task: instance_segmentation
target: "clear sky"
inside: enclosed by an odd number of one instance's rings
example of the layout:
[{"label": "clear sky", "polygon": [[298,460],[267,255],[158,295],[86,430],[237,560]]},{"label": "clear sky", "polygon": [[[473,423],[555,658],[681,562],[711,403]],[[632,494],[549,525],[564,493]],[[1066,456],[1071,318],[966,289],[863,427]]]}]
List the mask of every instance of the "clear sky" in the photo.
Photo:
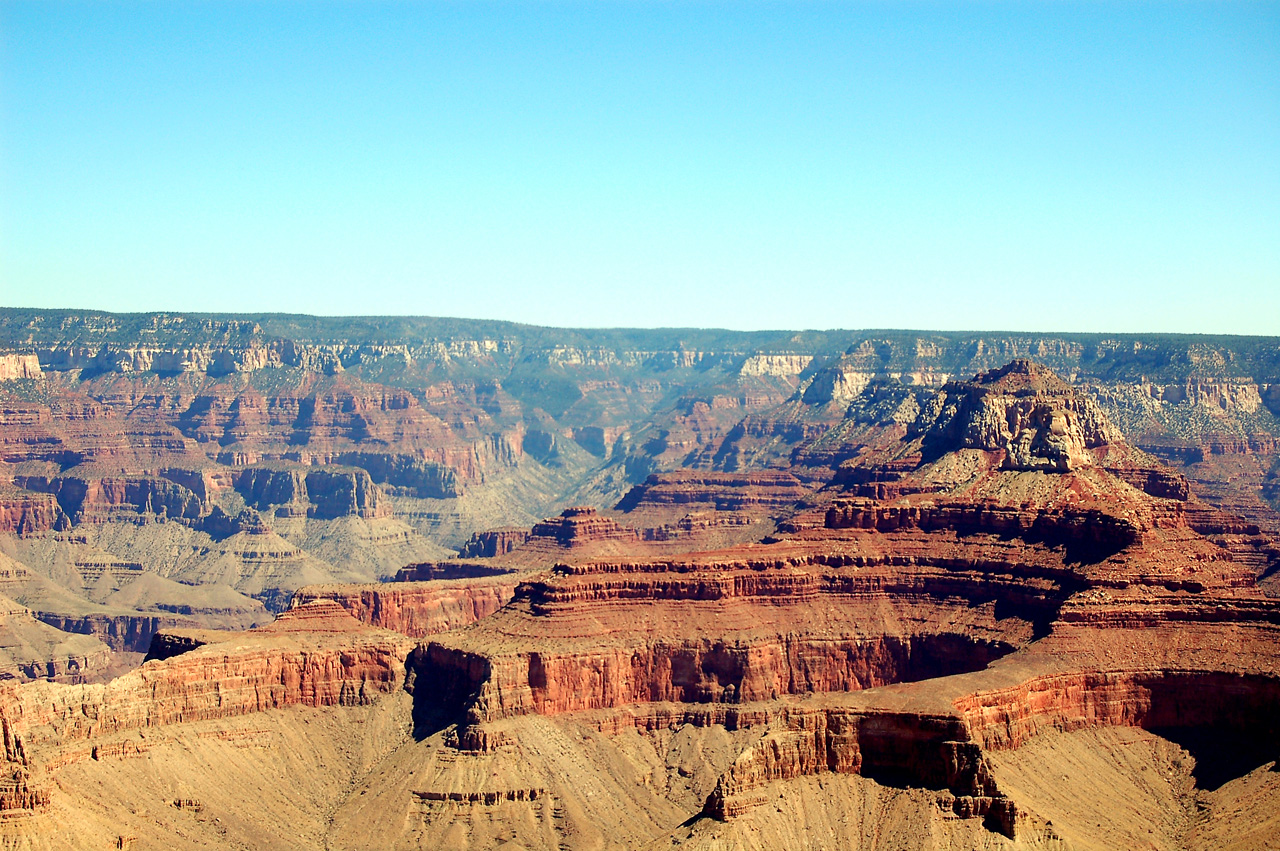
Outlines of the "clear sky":
[{"label": "clear sky", "polygon": [[1280,334],[1280,3],[1258,3],[390,2],[0,2],[0,305],[104,309],[450,315],[557,325],[1162,331]]}]

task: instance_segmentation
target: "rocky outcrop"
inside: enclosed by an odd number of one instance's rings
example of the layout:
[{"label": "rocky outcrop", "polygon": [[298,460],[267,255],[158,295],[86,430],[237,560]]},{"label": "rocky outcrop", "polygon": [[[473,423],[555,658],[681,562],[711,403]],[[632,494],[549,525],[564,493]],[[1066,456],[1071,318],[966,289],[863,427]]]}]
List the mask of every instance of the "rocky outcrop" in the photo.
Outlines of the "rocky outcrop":
[{"label": "rocky outcrop", "polygon": [[153,635],[144,661],[156,661],[168,659],[194,650],[209,643],[208,637],[196,632],[176,631],[158,631]]},{"label": "rocky outcrop", "polygon": [[297,705],[309,706],[364,705],[401,686],[407,638],[361,625],[334,604],[321,602],[286,614],[271,626],[246,633],[198,633],[186,642],[188,650],[149,663],[106,684],[72,686],[44,683],[0,687],[0,723],[4,736],[4,756],[16,781],[14,794],[0,797],[6,815],[29,813],[49,806],[51,774],[71,762],[139,748],[135,732],[161,729],[193,721],[229,717]]},{"label": "rocky outcrop", "polygon": [[960,447],[1003,452],[1005,469],[1062,472],[1095,463],[1090,451],[1107,445],[1124,443],[1121,433],[1108,422],[1095,402],[1081,395],[1047,369],[1028,360],[1016,360],[1004,367],[976,376],[972,382],[949,382],[915,426],[922,432],[925,451],[935,455]]},{"label": "rocky outcrop", "polygon": [[789,473],[777,471],[764,471],[742,474],[705,471],[682,470],[650,475],[644,483],[631,489],[616,507],[623,512],[650,513],[678,506],[684,510],[701,509],[722,512],[739,512],[776,513],[790,508],[809,493],[809,488]]},{"label": "rocky outcrop", "polygon": [[20,535],[51,531],[65,531],[71,527],[70,518],[63,512],[54,495],[35,493],[21,490],[0,488],[0,532],[8,532]]},{"label": "rocky outcrop", "polygon": [[[769,700],[788,695],[852,691],[979,669],[1013,648],[1004,642],[984,642],[943,631],[930,635],[837,640],[802,639],[716,640],[668,640],[611,649],[594,648],[580,653],[531,653],[489,659],[432,641],[417,649],[408,661],[419,679],[431,683],[450,682],[457,693],[475,697],[468,709],[468,720],[479,723],[532,713],[546,715],[623,707],[645,702],[712,703]],[[423,697],[436,705],[445,703],[437,693]]]},{"label": "rocky outcrop", "polygon": [[564,435],[595,456],[603,458],[608,457],[616,443],[627,431],[626,427],[583,426],[566,429]]},{"label": "rocky outcrop", "polygon": [[1183,382],[1172,384],[1146,384],[1145,389],[1152,399],[1177,405],[1185,404],[1224,412],[1228,411],[1255,412],[1263,403],[1258,385],[1251,382],[1237,381],[1216,381],[1193,377]]},{"label": "rocky outcrop", "polygon": [[30,491],[54,495],[60,509],[75,523],[106,523],[114,520],[150,516],[192,521],[200,517],[203,507],[199,498],[183,486],[164,478],[148,476],[62,476],[20,475],[14,477],[15,484]]},{"label": "rocky outcrop", "polygon": [[474,579],[484,577],[511,575],[513,570],[485,560],[477,561],[467,561],[460,558],[434,562],[426,562],[408,565],[398,571],[392,581],[397,582],[421,582],[437,580]]},{"label": "rocky outcrop", "polygon": [[399,495],[421,498],[449,498],[457,496],[466,482],[482,481],[487,470],[513,466],[521,455],[522,430],[518,424],[487,433],[482,429],[494,427],[490,415],[451,386],[436,399],[429,390],[423,399],[404,389],[384,387],[343,378],[322,385],[268,396],[226,385],[215,386],[176,412],[176,426],[222,464],[234,467],[270,462],[358,466]]},{"label": "rocky outcrop", "polygon": [[461,627],[485,618],[497,611],[511,599],[515,592],[516,583],[514,579],[493,578],[480,580],[452,580],[425,582],[404,581],[362,586],[343,585],[302,587],[293,595],[292,608],[297,609],[318,601],[335,603],[361,622],[417,638]]},{"label": "rocky outcrop", "polygon": [[358,467],[365,470],[373,480],[399,494],[420,498],[445,499],[457,497],[462,492],[457,473],[444,464],[408,455],[364,452],[344,452],[335,456],[334,463]]},{"label": "rocky outcrop", "polygon": [[994,503],[952,503],[907,505],[883,504],[868,500],[836,500],[826,511],[824,526],[829,529],[864,529],[890,533],[902,529],[953,530],[961,534],[986,533],[1031,539],[1053,547],[1067,547],[1092,561],[1101,561],[1140,541],[1143,529],[1136,520],[1095,509],[1029,510],[1020,506],[1007,506]]},{"label": "rocky outcrop", "polygon": [[1280,706],[1280,678],[1224,671],[1124,670],[1074,672],[1036,677],[1009,688],[977,693],[957,699],[955,704],[975,738],[987,750],[1018,748],[1039,732],[1048,729],[1067,731],[1100,726],[1131,726],[1152,729],[1195,728],[1228,728],[1250,733],[1264,746],[1279,741],[1280,728],[1274,718],[1275,707]]},{"label": "rocky outcrop", "polygon": [[720,777],[705,806],[704,813],[722,820],[737,816],[765,802],[758,790],[767,783],[823,773],[861,774],[891,784],[902,784],[945,792],[938,801],[959,818],[982,818],[989,828],[1014,839],[1018,807],[997,788],[979,745],[971,741],[963,720],[954,716],[896,712],[831,709],[824,711],[783,711],[763,739],[738,757],[728,771]]},{"label": "rocky outcrop", "polygon": [[838,364],[834,366],[829,366],[817,372],[802,393],[801,400],[807,405],[830,405],[835,406],[846,405],[861,393],[875,377],[874,373],[870,373],[851,367],[846,364]]},{"label": "rocky outcrop", "polygon": [[198,528],[216,540],[222,540],[241,533],[252,535],[264,535],[270,532],[257,511],[247,508],[241,511],[234,517],[229,516],[220,506],[214,506],[208,515],[200,519]]},{"label": "rocky outcrop", "polygon": [[29,379],[39,379],[43,377],[38,358],[35,354],[0,354],[0,380]]},{"label": "rocky outcrop", "polygon": [[[513,602],[455,640],[443,638],[420,646],[408,664],[425,682],[455,684],[447,694],[434,687],[422,700],[462,700],[476,723],[529,713],[549,715],[653,702],[734,703],[810,693],[853,691],[980,668],[1032,638],[1034,622],[1054,611],[1064,592],[1050,579],[1012,579],[948,569],[901,570],[844,566],[839,558],[817,549],[765,547],[756,558],[695,563],[680,559],[634,563],[606,562],[566,566],[517,586]],[[582,622],[600,623],[606,633],[629,636],[621,642],[582,631]]]},{"label": "rocky outcrop", "polygon": [[797,376],[803,373],[813,359],[812,355],[780,354],[756,354],[746,358],[739,369],[739,374],[743,376],[774,376],[778,377],[791,376]]},{"label": "rocky outcrop", "polygon": [[388,517],[391,513],[390,506],[385,504],[378,489],[367,473],[357,468],[351,472],[322,469],[308,472],[305,477],[307,497],[312,504],[308,509],[308,516],[319,518],[334,518],[352,515],[364,518]]},{"label": "rocky outcrop", "polygon": [[93,613],[80,615],[38,611],[33,614],[40,621],[64,632],[94,637],[114,651],[147,652],[156,633],[165,630],[196,627],[197,623],[193,618],[170,614],[125,614]]},{"label": "rocky outcrop", "polygon": [[261,511],[272,510],[283,516],[302,516],[324,519],[352,516],[374,518],[390,516],[390,507],[368,473],[361,468],[304,468],[250,467],[239,471],[235,477],[235,487],[251,505]]},{"label": "rocky outcrop", "polygon": [[398,686],[402,676],[401,645],[395,639],[353,635],[330,649],[306,650],[272,638],[282,633],[278,630],[265,630],[242,651],[229,654],[213,643],[144,667],[104,685],[37,691],[22,688],[0,696],[0,711],[12,738],[5,743],[7,759],[22,763],[30,750],[44,743],[62,745],[131,730],[166,726],[184,721],[231,716],[297,704],[313,706],[362,704]]},{"label": "rocky outcrop", "polygon": [[1109,726],[1141,727],[1176,736],[1180,730],[1230,729],[1257,739],[1261,748],[1274,748],[1280,740],[1273,713],[1280,700],[1280,678],[1224,672],[1191,671],[1119,670],[1060,673],[1033,678],[1012,687],[965,695],[954,700],[955,713],[845,708],[766,710],[749,721],[767,729],[761,740],[741,754],[719,780],[704,809],[715,818],[733,818],[763,803],[762,787],[771,782],[821,773],[858,773],[891,784],[903,784],[946,792],[938,801],[960,817],[982,817],[989,828],[1015,839],[1019,822],[1017,804],[998,789],[984,754],[1020,747],[1044,729],[1062,732]]},{"label": "rocky outcrop", "polygon": [[529,530],[512,527],[502,527],[504,528],[474,533],[458,552],[459,558],[492,558],[507,554],[527,541],[530,536]]},{"label": "rocky outcrop", "polygon": [[527,543],[550,543],[559,548],[570,549],[594,543],[610,541],[630,542],[639,540],[638,533],[633,529],[622,527],[614,519],[599,515],[593,507],[572,507],[564,510],[559,517],[547,519],[533,526]]}]

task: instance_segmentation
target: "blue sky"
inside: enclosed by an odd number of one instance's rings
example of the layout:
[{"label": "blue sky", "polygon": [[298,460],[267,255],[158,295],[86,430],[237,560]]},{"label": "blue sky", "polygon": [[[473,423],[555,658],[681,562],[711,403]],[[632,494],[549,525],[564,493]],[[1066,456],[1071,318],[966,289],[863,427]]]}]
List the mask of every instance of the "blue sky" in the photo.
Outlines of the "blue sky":
[{"label": "blue sky", "polygon": [[1061,3],[327,2],[0,2],[0,305],[144,310],[454,315],[572,326],[868,327],[1280,334],[1280,3]]}]

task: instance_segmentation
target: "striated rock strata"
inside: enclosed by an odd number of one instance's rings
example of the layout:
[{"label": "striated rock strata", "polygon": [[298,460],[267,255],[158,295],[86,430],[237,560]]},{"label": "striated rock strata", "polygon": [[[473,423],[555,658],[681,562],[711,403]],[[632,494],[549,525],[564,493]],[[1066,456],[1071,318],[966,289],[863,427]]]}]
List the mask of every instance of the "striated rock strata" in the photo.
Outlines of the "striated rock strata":
[{"label": "striated rock strata", "polygon": [[[526,718],[573,716],[610,731],[672,729],[687,724],[759,729],[761,739],[740,753],[705,800],[704,813],[725,820],[751,811],[771,783],[822,773],[850,774],[937,791],[938,807],[1010,837],[1044,823],[1001,789],[987,757],[994,751],[1022,746],[1040,731],[1125,726],[1161,731],[1235,727],[1274,743],[1274,710],[1280,706],[1280,605],[1257,592],[1252,568],[1236,561],[1250,526],[1194,500],[1184,481],[1131,451],[1094,405],[1037,364],[1015,363],[966,383],[947,383],[920,427],[848,464],[838,482],[808,499],[766,543],[695,555],[573,562],[520,582],[510,604],[474,624],[421,643],[407,661],[420,725],[449,730],[456,748],[485,753],[514,742]],[[894,485],[886,497],[866,485],[877,481]]]},{"label": "striated rock strata", "polygon": [[303,587],[294,594],[292,604],[294,611],[318,601],[336,604],[361,622],[416,638],[461,627],[487,617],[502,608],[514,595],[516,582],[500,576],[486,579],[418,582],[408,581],[359,586],[343,585]]},{"label": "striated rock strata", "polygon": [[156,658],[107,684],[74,686],[45,683],[0,687],[0,715],[12,794],[0,797],[4,816],[40,811],[50,804],[52,775],[70,763],[148,747],[138,735],[197,720],[230,717],[292,706],[363,705],[401,685],[408,639],[394,633],[364,627],[333,603],[317,602],[285,614],[271,626],[245,633],[191,632],[156,638]]}]

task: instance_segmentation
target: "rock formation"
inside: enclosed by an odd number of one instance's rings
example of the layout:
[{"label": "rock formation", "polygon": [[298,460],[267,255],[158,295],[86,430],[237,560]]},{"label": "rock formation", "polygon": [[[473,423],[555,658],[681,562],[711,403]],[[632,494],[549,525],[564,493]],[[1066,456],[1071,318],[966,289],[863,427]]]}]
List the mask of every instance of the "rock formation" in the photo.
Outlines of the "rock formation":
[{"label": "rock formation", "polygon": [[[770,784],[815,774],[848,773],[937,790],[939,807],[1013,839],[1054,835],[1029,807],[1003,791],[989,755],[1023,746],[1040,732],[1116,726],[1193,731],[1229,725],[1275,743],[1276,731],[1269,717],[1280,694],[1280,606],[1256,591],[1253,572],[1197,530],[1215,510],[1191,501],[1175,475],[1126,465],[1136,457],[1096,408],[1037,365],[1016,363],[968,383],[950,382],[895,451],[843,469],[844,476],[782,525],[770,543],[696,556],[569,564],[519,584],[511,604],[471,626],[421,643],[409,660],[411,684],[432,683],[417,699],[419,716],[449,728],[458,748],[485,753],[519,739],[529,716],[583,716],[604,730],[673,728],[687,724],[759,729],[765,738],[739,755],[706,798],[704,813],[719,819],[737,818],[763,802]],[[879,471],[896,485],[887,501],[864,495]],[[1202,688],[1216,691],[1218,700],[1192,698]]]},{"label": "rock formation", "polygon": [[[337,321],[302,317],[234,318],[1,310],[0,335],[0,592],[16,601],[5,618],[12,680],[0,701],[9,767],[0,800],[1,843],[33,848],[159,846],[353,847],[391,819],[384,847],[862,847],[870,836],[896,836],[901,847],[1220,847],[1233,832],[1253,843],[1280,801],[1280,786],[1264,768],[1276,755],[1277,633],[1280,365],[1273,342],[1249,339],[879,333],[577,332],[447,320]],[[1094,818],[1092,778],[1104,778],[1128,816]],[[152,660],[107,684],[83,681],[146,648]],[[250,807],[231,797],[228,787],[254,789]],[[1055,765],[1050,789],[1033,766]]]},{"label": "rock formation", "polygon": [[344,585],[303,587],[293,595],[293,611],[312,602],[324,602],[338,605],[351,616],[365,623],[417,638],[461,627],[487,617],[502,608],[514,595],[516,584],[511,578],[500,575],[491,578],[462,580],[441,580],[425,582],[406,581],[359,586]]},{"label": "rock formation", "polygon": [[195,721],[227,718],[291,706],[350,706],[367,704],[402,684],[407,638],[361,625],[332,602],[316,602],[287,613],[270,626],[247,633],[192,631],[157,635],[147,664],[106,684],[73,686],[44,683],[0,687],[0,720],[3,724],[5,753],[14,793],[0,798],[4,816],[44,813],[56,798],[51,786],[57,773],[71,763],[146,752],[170,727]]}]

